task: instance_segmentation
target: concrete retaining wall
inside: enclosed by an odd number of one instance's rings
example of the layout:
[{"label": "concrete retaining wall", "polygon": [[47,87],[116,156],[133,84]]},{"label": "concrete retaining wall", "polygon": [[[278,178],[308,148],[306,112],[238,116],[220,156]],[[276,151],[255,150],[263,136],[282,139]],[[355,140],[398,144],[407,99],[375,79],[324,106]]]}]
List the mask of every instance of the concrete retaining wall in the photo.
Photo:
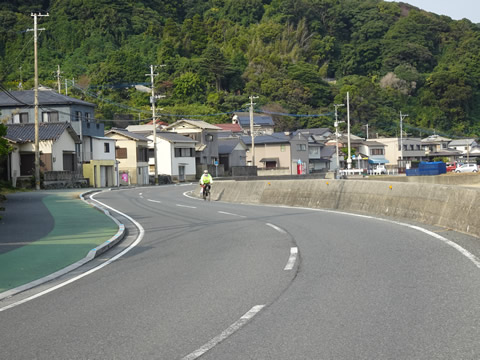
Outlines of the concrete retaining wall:
[{"label": "concrete retaining wall", "polygon": [[[216,181],[212,187],[212,200],[254,204],[271,204],[339,210],[391,217],[399,220],[404,219],[450,228],[454,230],[476,236],[480,236],[480,217],[478,211],[480,200],[480,188],[470,188],[447,185],[393,182],[369,180],[330,180],[310,179],[297,181],[289,180],[232,181]],[[197,195],[199,190],[194,191]]]}]

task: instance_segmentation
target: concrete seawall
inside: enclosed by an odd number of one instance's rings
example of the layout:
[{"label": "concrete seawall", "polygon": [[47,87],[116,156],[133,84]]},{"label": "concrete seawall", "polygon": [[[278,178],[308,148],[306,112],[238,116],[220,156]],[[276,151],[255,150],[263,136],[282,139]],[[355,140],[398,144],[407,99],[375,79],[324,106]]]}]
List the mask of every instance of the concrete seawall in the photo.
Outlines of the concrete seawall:
[{"label": "concrete seawall", "polygon": [[418,183],[409,183],[368,180],[338,180],[313,179],[300,181],[288,180],[230,181],[216,181],[213,186],[212,200],[253,204],[269,204],[328,209],[391,217],[398,220],[405,219],[448,228],[475,236],[480,237],[480,216],[478,216],[478,204],[480,204],[480,188],[472,188],[449,185]]}]

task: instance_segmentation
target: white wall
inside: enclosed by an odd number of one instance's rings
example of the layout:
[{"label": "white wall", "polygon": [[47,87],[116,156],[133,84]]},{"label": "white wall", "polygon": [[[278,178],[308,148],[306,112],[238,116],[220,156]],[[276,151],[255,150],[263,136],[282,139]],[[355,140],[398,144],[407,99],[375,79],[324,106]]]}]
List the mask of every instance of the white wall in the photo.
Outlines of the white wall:
[{"label": "white wall", "polygon": [[195,157],[173,157],[173,163],[172,161],[173,171],[173,175],[179,176],[179,165],[185,166],[185,175],[195,175],[196,173]]},{"label": "white wall", "polygon": [[17,178],[20,176],[20,156],[19,147],[16,145],[14,145],[14,151],[10,154],[11,158],[11,174],[9,174],[13,177],[15,173]]},{"label": "white wall", "polygon": [[71,152],[75,152],[75,142],[67,131],[64,131],[60,138],[52,144],[51,141],[44,141],[40,142],[40,151],[46,153],[51,152],[49,148],[51,144],[52,162],[52,171],[63,171],[63,151]]},{"label": "white wall", "polygon": [[179,176],[179,165],[185,166],[185,175],[196,175],[195,157],[175,157],[174,147],[192,147],[189,143],[182,144],[182,143],[173,144],[166,140],[157,137],[157,156],[158,174],[164,174],[174,176]]},{"label": "white wall", "polygon": [[[115,160],[115,142],[117,142],[113,139],[105,139],[91,138],[93,150],[92,155],[92,159],[95,160]],[[109,153],[105,153],[105,148],[104,144],[109,142]]]},{"label": "white wall", "polygon": [[157,158],[158,174],[174,175],[172,167],[172,162],[171,160],[173,156],[172,153],[172,144],[165,140],[161,139],[157,137],[157,155],[156,153]]}]

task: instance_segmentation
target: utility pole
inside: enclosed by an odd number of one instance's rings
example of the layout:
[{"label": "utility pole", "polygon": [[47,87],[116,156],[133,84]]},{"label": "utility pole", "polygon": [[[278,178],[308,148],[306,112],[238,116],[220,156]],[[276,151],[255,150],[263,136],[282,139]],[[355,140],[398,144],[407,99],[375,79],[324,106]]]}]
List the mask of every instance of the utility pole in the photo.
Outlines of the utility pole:
[{"label": "utility pole", "polygon": [[152,112],[153,134],[153,143],[154,165],[154,185],[158,185],[158,173],[157,154],[156,137],[157,123],[156,125],[155,97],[154,80],[154,76],[156,76],[159,74],[154,74],[154,70],[155,66],[154,65],[150,65],[150,74],[145,74],[146,76],[150,76],[151,84],[151,96]]},{"label": "utility pole", "polygon": [[60,65],[57,65],[57,81],[58,93],[61,94],[61,89],[60,76],[61,72],[60,69]]},{"label": "utility pole", "polygon": [[251,96],[249,97],[250,101],[250,129],[252,144],[252,166],[255,166],[255,153],[254,134],[254,123],[253,118],[254,120],[253,113],[253,104],[254,106],[253,99],[255,99],[259,97],[257,96]]},{"label": "utility pole", "polygon": [[347,165],[348,169],[351,169],[351,165],[352,161],[351,156],[351,150],[350,131],[350,120],[349,101],[349,92],[347,92],[347,115],[348,133],[348,152]]},{"label": "utility pole", "polygon": [[[158,170],[157,149],[156,132],[157,128],[155,104],[156,100],[154,84],[154,76],[156,76],[159,74],[153,73],[157,66],[153,65],[150,65],[150,73],[144,75],[150,77],[151,83],[151,99],[150,101],[152,105],[152,112],[153,134],[153,142],[154,164],[154,184],[158,186]],[[160,65],[161,68],[167,65]],[[166,97],[164,96],[158,96],[161,97]]]},{"label": "utility pole", "polygon": [[466,141],[467,158],[467,165],[469,162],[469,156],[470,146],[468,138]]},{"label": "utility pole", "polygon": [[403,119],[409,115],[405,114],[402,114],[401,110],[400,113],[400,155],[402,162],[403,160]]},{"label": "utility pole", "polygon": [[20,73],[20,78],[19,89],[22,90],[23,90],[23,79],[22,70],[22,66],[19,67]]},{"label": "utility pole", "polygon": [[345,105],[343,104],[334,104],[335,110],[335,122],[334,124],[335,128],[336,146],[336,170],[338,173],[339,167],[339,158],[338,139],[338,134],[339,136],[338,129],[338,117],[337,108]]},{"label": "utility pole", "polygon": [[[37,17],[42,16],[49,16],[48,13],[44,15],[33,13],[30,14],[34,19],[34,77],[35,75],[34,84],[34,103],[35,125],[35,189],[40,191],[40,163],[39,140],[39,115],[38,106],[39,108],[38,99],[38,63],[37,42],[38,38],[37,33],[39,31],[46,30],[43,28],[38,30],[37,23]],[[27,31],[31,31],[30,29]]]}]

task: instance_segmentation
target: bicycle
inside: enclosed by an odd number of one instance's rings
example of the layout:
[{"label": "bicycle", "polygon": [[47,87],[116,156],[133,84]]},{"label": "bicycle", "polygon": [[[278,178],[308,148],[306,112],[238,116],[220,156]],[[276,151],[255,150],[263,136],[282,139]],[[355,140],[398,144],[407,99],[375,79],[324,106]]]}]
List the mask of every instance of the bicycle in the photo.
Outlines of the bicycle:
[{"label": "bicycle", "polygon": [[203,195],[203,199],[206,201],[208,197],[208,201],[210,201],[210,185],[206,184],[207,185],[202,185],[203,190],[202,195]]}]

